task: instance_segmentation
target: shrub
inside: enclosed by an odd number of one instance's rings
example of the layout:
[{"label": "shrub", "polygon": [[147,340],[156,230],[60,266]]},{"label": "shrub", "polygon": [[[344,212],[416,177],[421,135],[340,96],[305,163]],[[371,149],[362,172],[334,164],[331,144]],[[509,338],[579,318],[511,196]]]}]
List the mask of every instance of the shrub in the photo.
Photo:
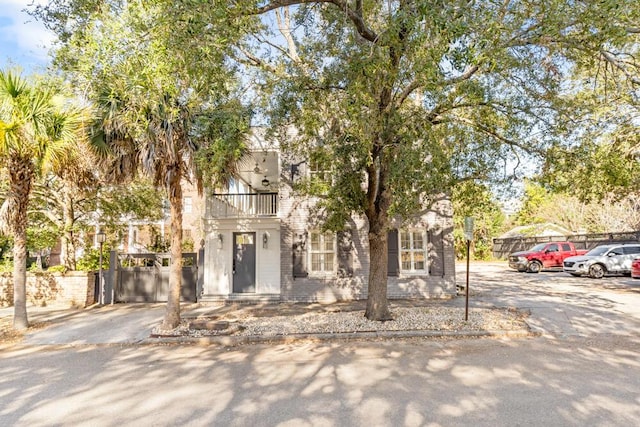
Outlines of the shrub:
[{"label": "shrub", "polygon": [[47,269],[48,272],[52,272],[65,273],[67,272],[67,268],[63,265],[55,265],[57,266],[52,266],[48,268]]},{"label": "shrub", "polygon": [[[77,261],[76,266],[77,271],[95,271],[99,270],[100,265],[99,264],[100,250],[98,249],[92,248],[87,250],[84,256]],[[103,249],[102,270],[109,270],[109,252]]]}]

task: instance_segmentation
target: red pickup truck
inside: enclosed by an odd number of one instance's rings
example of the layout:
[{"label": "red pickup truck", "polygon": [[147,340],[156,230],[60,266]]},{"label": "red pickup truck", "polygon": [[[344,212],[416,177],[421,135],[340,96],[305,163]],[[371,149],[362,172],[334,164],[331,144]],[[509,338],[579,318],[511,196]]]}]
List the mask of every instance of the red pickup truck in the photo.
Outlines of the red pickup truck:
[{"label": "red pickup truck", "polygon": [[538,244],[526,251],[516,252],[509,255],[509,267],[521,272],[537,273],[544,269],[562,268],[564,259],[571,256],[581,255],[585,254],[588,250],[576,250],[573,242],[560,241],[562,242],[551,242]]}]

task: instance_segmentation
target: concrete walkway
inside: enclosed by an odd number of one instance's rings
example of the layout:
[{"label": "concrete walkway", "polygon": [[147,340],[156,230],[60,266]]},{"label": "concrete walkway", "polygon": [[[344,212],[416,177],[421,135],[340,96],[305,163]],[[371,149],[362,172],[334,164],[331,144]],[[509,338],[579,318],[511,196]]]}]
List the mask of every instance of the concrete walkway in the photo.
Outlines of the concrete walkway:
[{"label": "concrete walkway", "polygon": [[[150,332],[162,319],[165,306],[161,304],[145,305],[119,305],[99,307],[95,306],[83,309],[69,309],[57,307],[27,307],[30,326],[36,327],[25,334],[22,343],[26,345],[67,345],[133,343],[138,342],[148,337]],[[0,309],[0,317],[13,318],[13,307]]]}]

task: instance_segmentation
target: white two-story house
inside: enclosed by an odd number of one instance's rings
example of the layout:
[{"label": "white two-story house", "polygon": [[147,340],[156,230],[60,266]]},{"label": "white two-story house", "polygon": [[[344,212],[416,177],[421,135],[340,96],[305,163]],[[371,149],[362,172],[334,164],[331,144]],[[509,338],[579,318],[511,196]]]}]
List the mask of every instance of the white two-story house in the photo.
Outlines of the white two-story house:
[{"label": "white two-story house", "polygon": [[[204,278],[198,301],[247,301],[328,302],[366,298],[369,269],[368,232],[365,220],[354,216],[341,232],[322,232],[314,213],[315,199],[294,193],[292,184],[298,177],[323,172],[314,169],[314,165],[305,159],[291,160],[272,145],[268,146],[256,138],[252,152],[244,160],[240,176],[232,180],[228,188],[207,193],[203,225],[205,240]],[[453,240],[453,224],[451,203],[444,199],[425,209],[425,214],[414,220],[410,226],[389,231],[388,269],[388,298],[449,298],[456,294]]]}]

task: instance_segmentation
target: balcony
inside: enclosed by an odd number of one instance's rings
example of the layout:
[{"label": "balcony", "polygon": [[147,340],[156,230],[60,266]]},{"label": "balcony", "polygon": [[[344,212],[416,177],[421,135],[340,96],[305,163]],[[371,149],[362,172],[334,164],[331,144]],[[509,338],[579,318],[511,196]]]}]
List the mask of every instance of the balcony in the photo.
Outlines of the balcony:
[{"label": "balcony", "polygon": [[206,218],[222,218],[245,217],[272,217],[277,216],[278,210],[278,192],[266,192],[263,193],[225,194],[213,194],[207,199],[206,214]]}]

